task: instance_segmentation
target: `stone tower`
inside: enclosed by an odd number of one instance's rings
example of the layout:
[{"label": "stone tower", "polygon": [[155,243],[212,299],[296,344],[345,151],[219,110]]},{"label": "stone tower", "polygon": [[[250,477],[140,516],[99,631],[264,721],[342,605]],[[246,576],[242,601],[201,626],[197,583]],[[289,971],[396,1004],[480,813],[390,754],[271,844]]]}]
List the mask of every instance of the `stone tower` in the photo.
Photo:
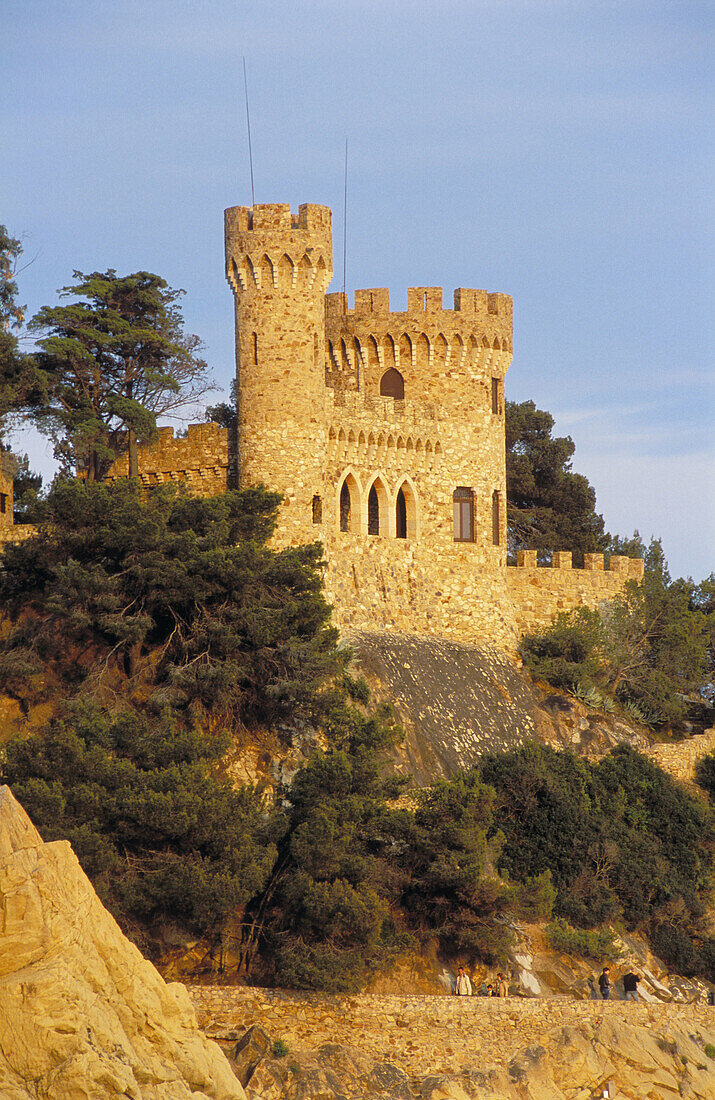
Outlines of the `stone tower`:
[{"label": "stone tower", "polygon": [[326,451],[325,418],[325,292],[332,275],[331,211],[325,206],[304,203],[293,216],[289,204],[264,204],[251,207],[232,207],[225,211],[226,274],[235,296],[238,397],[238,476],[241,487],[262,482],[284,494],[277,535],[279,543],[295,544],[315,541],[314,500],[323,501]]}]

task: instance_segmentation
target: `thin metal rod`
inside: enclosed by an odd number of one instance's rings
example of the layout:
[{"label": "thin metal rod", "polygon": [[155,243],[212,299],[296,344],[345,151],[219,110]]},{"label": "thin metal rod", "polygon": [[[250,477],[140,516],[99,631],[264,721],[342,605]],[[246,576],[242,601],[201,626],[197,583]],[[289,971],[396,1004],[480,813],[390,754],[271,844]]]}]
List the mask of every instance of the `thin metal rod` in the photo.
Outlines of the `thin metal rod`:
[{"label": "thin metal rod", "polygon": [[247,84],[246,61],[244,54],[243,61],[244,87],[248,138],[249,156],[251,183],[252,207],[255,205],[254,180],[252,154],[250,121],[248,91]]},{"label": "thin metal rod", "polygon": [[346,135],[345,144],[345,160],[344,183],[344,204],[343,263],[343,295],[346,291],[346,253],[347,231],[347,189],[348,167],[348,139]]}]

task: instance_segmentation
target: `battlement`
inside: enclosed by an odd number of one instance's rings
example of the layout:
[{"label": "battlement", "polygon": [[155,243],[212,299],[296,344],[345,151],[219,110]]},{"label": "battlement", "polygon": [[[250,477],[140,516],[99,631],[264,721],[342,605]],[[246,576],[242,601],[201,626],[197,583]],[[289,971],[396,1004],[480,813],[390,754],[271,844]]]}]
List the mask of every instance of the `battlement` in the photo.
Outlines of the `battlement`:
[{"label": "battlement", "polygon": [[456,288],[453,293],[453,309],[445,309],[443,303],[443,287],[409,287],[407,291],[407,310],[390,312],[389,288],[371,288],[354,290],[354,309],[349,308],[348,295],[342,292],[326,294],[326,306],[327,316],[330,320],[348,316],[362,317],[391,315],[401,319],[408,317],[422,322],[426,316],[439,317],[467,316],[471,319],[484,318],[497,318],[511,325],[513,314],[513,303],[510,295],[478,289]]},{"label": "battlement", "polygon": [[238,206],[227,208],[225,212],[225,221],[227,233],[254,231],[259,232],[270,230],[311,230],[331,231],[332,217],[329,207],[316,204],[300,204],[298,214],[291,213],[290,204],[281,203],[257,204],[252,207]]},{"label": "battlement", "polygon": [[[606,567],[604,553],[585,553],[583,570],[587,572],[608,572],[626,575],[630,578],[638,580],[642,579],[644,571],[644,563],[643,559],[611,554]],[[517,551],[517,560],[516,567],[520,569],[548,569],[569,570],[573,568],[572,551],[553,551],[551,565],[542,566],[537,562],[537,550]]]}]

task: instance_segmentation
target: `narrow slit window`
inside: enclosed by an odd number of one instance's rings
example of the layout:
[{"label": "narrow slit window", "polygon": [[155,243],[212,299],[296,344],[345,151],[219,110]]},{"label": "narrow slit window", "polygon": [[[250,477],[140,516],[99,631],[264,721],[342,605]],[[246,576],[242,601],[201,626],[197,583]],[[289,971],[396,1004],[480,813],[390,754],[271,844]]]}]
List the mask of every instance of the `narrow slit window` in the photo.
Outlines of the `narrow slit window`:
[{"label": "narrow slit window", "polygon": [[252,335],[252,360],[254,365],[257,365],[258,361],[258,353],[257,334],[254,332]]},{"label": "narrow slit window", "polygon": [[474,542],[474,500],[472,488],[458,487],[453,494],[453,512],[454,540],[461,542]]},{"label": "narrow slit window", "polygon": [[500,545],[500,523],[501,519],[500,512],[500,492],[494,491],[492,495],[492,537],[493,545],[497,546]]},{"label": "narrow slit window", "polygon": [[322,498],[318,495],[314,495],[312,499],[312,520],[313,524],[318,524],[322,523]]},{"label": "narrow slit window", "polygon": [[492,377],[491,382],[492,412],[493,415],[500,415],[502,411],[502,400],[501,396],[502,392],[501,387],[501,379],[497,377]]},{"label": "narrow slit window", "polygon": [[0,514],[6,514],[7,510],[7,505],[8,497],[6,494],[0,493]]}]

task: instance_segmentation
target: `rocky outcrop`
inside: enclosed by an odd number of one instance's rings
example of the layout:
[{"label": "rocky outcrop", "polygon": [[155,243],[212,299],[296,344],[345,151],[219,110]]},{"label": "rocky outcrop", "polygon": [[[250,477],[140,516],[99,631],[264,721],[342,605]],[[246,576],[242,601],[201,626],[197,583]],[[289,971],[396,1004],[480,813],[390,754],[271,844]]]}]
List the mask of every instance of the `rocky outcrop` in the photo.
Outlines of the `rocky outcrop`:
[{"label": "rocky outcrop", "polygon": [[0,787],[0,1095],[5,1100],[107,1100],[118,1097],[145,1100],[242,1100],[246,1095],[219,1048],[198,1031],[193,1007],[184,986],[166,983],[128,940],[101,904],[67,841],[45,843],[7,787]]},{"label": "rocky outcrop", "polygon": [[644,734],[616,717],[590,711],[575,699],[555,693],[543,694],[507,655],[490,647],[464,644],[431,637],[354,631],[349,638],[355,654],[355,669],[365,677],[376,698],[394,704],[405,730],[405,740],[398,750],[397,769],[412,776],[417,785],[426,785],[461,768],[473,767],[486,752],[508,750],[528,739],[539,740],[558,748],[570,747],[586,755],[599,756],[622,742],[642,751],[650,744]]},{"label": "rocky outcrop", "polygon": [[679,1100],[713,1100],[715,1093],[715,1012],[704,1003],[687,1005],[576,1001],[561,997],[508,1000],[425,996],[337,996],[269,990],[196,987],[191,991],[202,1027],[232,1056],[249,1100],[538,1100],[592,1100],[607,1093],[616,1100]]}]

